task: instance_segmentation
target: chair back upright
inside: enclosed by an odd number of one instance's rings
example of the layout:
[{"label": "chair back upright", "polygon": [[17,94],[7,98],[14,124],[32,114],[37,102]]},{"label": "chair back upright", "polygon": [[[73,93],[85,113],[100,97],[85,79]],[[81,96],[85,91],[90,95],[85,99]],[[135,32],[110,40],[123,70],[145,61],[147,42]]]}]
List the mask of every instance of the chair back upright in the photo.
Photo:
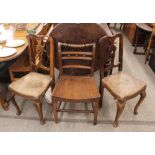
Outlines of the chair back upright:
[{"label": "chair back upright", "polygon": [[37,34],[40,35],[47,35],[48,32],[52,25],[51,23],[43,23],[42,26],[43,24],[41,31]]},{"label": "chair back upright", "polygon": [[[29,59],[31,67],[31,70],[34,71],[43,70],[41,71],[47,72],[49,73],[53,81],[54,79],[54,41],[52,37],[41,35],[28,35],[27,37],[28,41],[29,55]],[[46,44],[48,44],[51,46],[49,47],[50,53],[49,51],[50,55],[50,61],[49,66],[45,66],[43,63],[43,54],[45,49],[46,51]]]},{"label": "chair back upright", "polygon": [[58,51],[59,65],[60,75],[68,75],[81,76],[81,70],[86,71],[84,73],[85,77],[86,75],[93,76],[94,71],[95,55],[95,51],[96,45],[95,43],[85,44],[71,44],[59,42],[58,45]]},{"label": "chair back upright", "polygon": [[[101,78],[104,78],[106,76],[111,75],[114,67],[117,67],[118,69],[118,71],[122,71],[123,61],[123,37],[121,33],[118,33],[112,36],[105,36],[100,39],[100,74]],[[116,63],[118,64],[115,64],[115,57],[116,51],[119,51],[118,52],[118,61]],[[117,38],[119,41],[117,45],[116,46],[116,42]],[[118,46],[118,50],[117,50],[117,46]]]}]

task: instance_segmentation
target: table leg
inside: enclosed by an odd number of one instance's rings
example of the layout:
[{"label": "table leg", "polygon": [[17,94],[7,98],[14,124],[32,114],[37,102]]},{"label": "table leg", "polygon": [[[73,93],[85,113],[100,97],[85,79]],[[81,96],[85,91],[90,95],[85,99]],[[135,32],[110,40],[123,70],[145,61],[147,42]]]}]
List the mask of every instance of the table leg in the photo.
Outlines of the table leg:
[{"label": "table leg", "polygon": [[[145,50],[142,52],[137,52],[138,42],[138,37],[140,33],[142,33],[140,28],[137,27],[136,29],[135,36],[135,47],[133,53],[139,55],[145,55]],[[146,39],[146,33],[145,35],[145,41]],[[145,44],[144,42],[143,46],[144,48],[144,44]],[[139,44],[139,46],[140,46],[140,45]],[[142,46],[142,45],[141,44],[141,46]]]},{"label": "table leg", "polygon": [[135,44],[133,53],[136,54],[137,48],[138,36],[138,28],[136,26],[135,39]]}]

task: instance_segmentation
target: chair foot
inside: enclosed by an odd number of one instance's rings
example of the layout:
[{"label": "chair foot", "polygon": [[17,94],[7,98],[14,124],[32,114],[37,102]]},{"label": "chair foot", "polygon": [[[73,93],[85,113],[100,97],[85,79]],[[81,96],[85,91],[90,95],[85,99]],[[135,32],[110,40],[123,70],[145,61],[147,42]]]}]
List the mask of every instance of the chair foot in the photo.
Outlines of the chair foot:
[{"label": "chair foot", "polygon": [[99,108],[99,101],[98,99],[95,103],[94,112],[94,125],[98,124],[97,123],[97,119]]},{"label": "chair foot", "polygon": [[134,115],[137,115],[138,113],[138,109],[140,105],[144,99],[146,95],[146,89],[144,89],[140,95],[140,98],[134,109]]},{"label": "chair foot", "polygon": [[46,124],[46,121],[44,120],[42,121],[40,121],[41,126],[42,125]]},{"label": "chair foot", "polygon": [[4,100],[2,96],[0,94],[0,104],[3,109],[3,110],[8,111],[9,107],[8,109],[8,104],[6,107]]},{"label": "chair foot", "polygon": [[118,122],[113,122],[113,127],[118,127]]},{"label": "chair foot", "polygon": [[42,103],[38,100],[36,101],[35,101],[34,105],[36,109],[39,116],[41,126],[42,124],[43,126],[46,122],[44,119],[42,109]]},{"label": "chair foot", "polygon": [[125,104],[127,103],[118,101],[117,104],[117,110],[115,118],[113,125],[114,127],[118,127],[119,125],[119,123],[118,122],[121,115],[125,107]]},{"label": "chair foot", "polygon": [[13,104],[17,111],[16,115],[21,115],[22,112],[21,111],[18,105],[15,100],[14,95],[13,95],[10,100],[12,104]]}]

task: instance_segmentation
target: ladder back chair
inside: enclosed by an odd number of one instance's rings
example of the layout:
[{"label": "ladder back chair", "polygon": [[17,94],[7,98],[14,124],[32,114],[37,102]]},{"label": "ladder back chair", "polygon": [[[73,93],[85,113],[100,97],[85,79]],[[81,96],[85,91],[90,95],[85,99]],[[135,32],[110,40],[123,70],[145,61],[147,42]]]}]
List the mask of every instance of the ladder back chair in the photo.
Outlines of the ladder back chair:
[{"label": "ladder back chair", "polygon": [[[18,79],[17,75],[15,74],[18,74],[18,76],[24,75],[30,72],[31,71],[31,67],[29,61],[29,59],[28,48],[26,48],[25,52],[9,67],[9,70],[10,78],[12,82]],[[36,35],[46,35],[51,26],[51,24],[50,23],[46,23],[44,24],[43,24],[42,28],[38,34]],[[44,50],[44,54],[45,56],[45,51],[47,50]]]},{"label": "ladder back chair", "polygon": [[[101,79],[102,85],[101,92],[103,96],[103,88],[105,87],[117,101],[117,110],[115,119],[113,123],[113,126],[116,127],[118,126],[118,121],[123,111],[126,104],[126,101],[135,97],[140,94],[140,98],[134,109],[134,114],[135,114],[139,113],[137,111],[139,106],[142,102],[144,99],[146,95],[146,83],[134,77],[123,72],[120,71],[122,71],[123,53],[123,39],[121,34],[116,34],[116,35],[109,37],[102,37],[100,41],[103,46],[109,43],[108,47],[108,51],[106,51],[107,52],[109,52],[109,62],[104,62],[104,55],[105,51],[102,50],[105,50],[105,48],[101,47],[101,54],[102,58],[101,65],[101,73],[102,81]],[[117,65],[114,64],[114,59],[117,47],[116,46],[114,43],[114,39],[115,41],[118,37],[120,41],[119,43],[119,47],[121,48],[119,51],[119,60]],[[111,76],[114,67],[118,67],[118,70],[119,72],[112,75]],[[105,73],[107,77],[104,76]]]},{"label": "ladder back chair", "polygon": [[[27,99],[34,101],[34,105],[39,115],[41,125],[45,123],[44,117],[43,119],[42,104],[42,99],[44,96],[48,88],[51,86],[51,89],[53,89],[54,83],[54,40],[50,37],[46,36],[28,35],[28,39],[29,55],[30,60],[31,72],[28,74],[17,80],[13,82],[9,85],[9,89],[11,93],[11,98],[10,100],[16,108],[17,110],[17,114],[19,115],[21,114],[21,110],[19,109],[18,105],[15,100],[15,95],[18,95]],[[49,42],[50,46],[50,66],[44,66],[42,62],[42,57],[43,51],[46,46],[46,43]],[[47,73],[49,73],[49,75],[45,75],[41,73],[37,73],[38,70],[43,71]]]},{"label": "ladder back chair", "polygon": [[[97,122],[97,118],[99,105],[99,101],[100,95],[96,85],[95,79],[93,77],[94,70],[95,52],[95,43],[87,44],[70,44],[58,42],[58,47],[59,65],[60,75],[58,81],[57,81],[52,93],[52,108],[54,116],[54,119],[55,123],[58,123],[58,112],[71,112],[94,113],[94,126]],[[67,109],[61,108],[61,103],[63,102],[71,102],[71,104],[80,102],[85,103],[90,102],[92,105],[92,109],[94,110],[85,110],[77,109],[79,110],[71,109]],[[79,76],[74,74],[77,73],[77,70],[87,70],[88,75],[81,75]]]}]

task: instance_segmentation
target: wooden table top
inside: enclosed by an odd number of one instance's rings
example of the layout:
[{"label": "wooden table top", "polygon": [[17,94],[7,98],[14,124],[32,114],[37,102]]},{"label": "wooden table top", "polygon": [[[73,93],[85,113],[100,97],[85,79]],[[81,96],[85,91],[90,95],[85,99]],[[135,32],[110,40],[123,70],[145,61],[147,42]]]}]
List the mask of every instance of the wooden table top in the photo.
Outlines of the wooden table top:
[{"label": "wooden table top", "polygon": [[137,27],[138,27],[146,31],[151,32],[152,32],[152,27],[145,23],[136,23]]},{"label": "wooden table top", "polygon": [[107,24],[105,23],[100,23],[102,24],[96,23],[61,23],[54,27],[51,33],[49,34],[54,38],[55,44],[55,65],[57,69],[59,69],[58,64],[58,52],[57,43],[59,42],[63,42],[76,44],[91,43],[93,42],[96,43],[95,66],[95,70],[98,70],[99,68],[99,47],[99,39],[104,36],[111,36],[112,34]]},{"label": "wooden table top", "polygon": [[[11,39],[21,39],[25,41],[25,44],[22,46],[16,48],[16,52],[17,51],[15,55],[14,53],[14,55],[2,58],[0,58],[0,62],[4,62],[15,59],[16,58],[20,56],[24,51],[27,48],[28,44],[27,39],[26,37],[28,28],[29,29],[34,29],[36,30],[36,34],[38,34],[41,30],[43,25],[42,24],[34,23],[28,23],[26,26],[26,30],[18,30],[14,31],[10,24],[5,24],[4,26],[5,30],[10,32],[11,34],[12,32]],[[0,44],[2,47],[6,47],[6,43],[2,43],[4,44]]]}]

